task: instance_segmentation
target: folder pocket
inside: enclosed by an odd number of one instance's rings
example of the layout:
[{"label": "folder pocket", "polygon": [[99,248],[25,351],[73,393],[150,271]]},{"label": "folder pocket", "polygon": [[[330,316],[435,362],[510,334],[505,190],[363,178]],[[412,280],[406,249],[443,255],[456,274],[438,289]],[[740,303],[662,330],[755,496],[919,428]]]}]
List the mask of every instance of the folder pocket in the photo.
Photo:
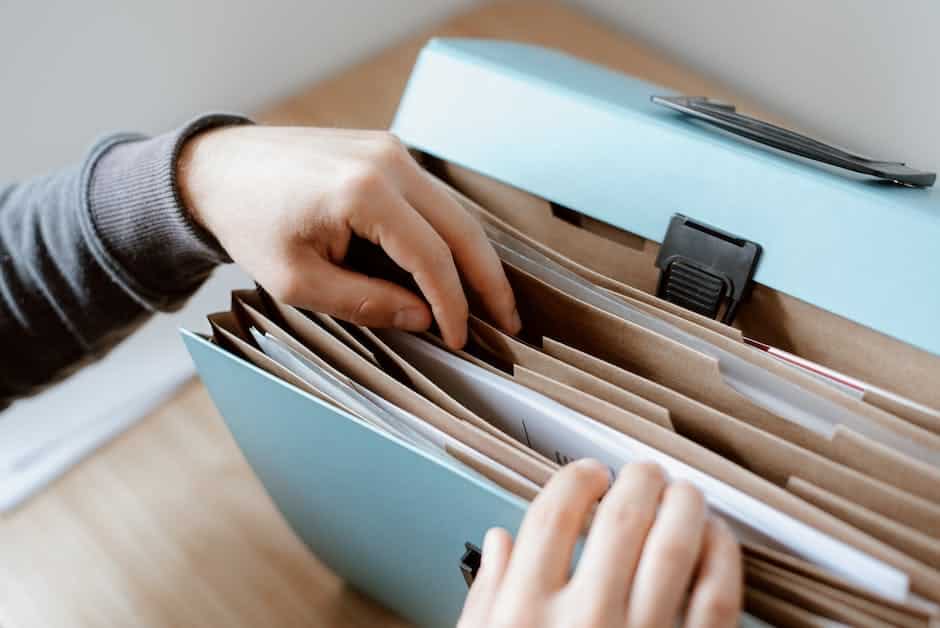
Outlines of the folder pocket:
[{"label": "folder pocket", "polygon": [[435,384],[370,330],[361,327],[361,332],[377,351],[393,362],[405,375],[415,390],[454,416],[469,423],[514,447],[520,450],[524,455],[535,458],[550,466],[555,466],[552,462],[526,447],[521,443],[509,436],[475,414]]},{"label": "folder pocket", "polygon": [[[629,283],[625,283],[574,260],[555,249],[545,245],[542,241],[529,236],[527,231],[516,227],[513,221],[507,221],[492,211],[490,207],[502,205],[515,215],[545,214],[546,202],[519,192],[522,197],[526,197],[521,206],[510,202],[498,201],[496,205],[486,204],[482,205],[453,187],[442,181],[452,195],[465,209],[483,222],[492,224],[521,241],[562,266],[593,283],[604,288],[657,315],[662,311],[733,339],[740,341],[744,338],[739,330],[659,298]],[[624,258],[619,265],[628,268],[640,268]],[[466,171],[463,176],[470,180],[475,180],[480,176]],[[559,240],[565,240],[564,234],[560,234]],[[455,172],[460,171],[459,167],[453,166]],[[517,191],[513,190],[510,194],[515,197]]]},{"label": "folder pocket", "polygon": [[240,332],[235,315],[231,312],[219,312],[208,316],[213,335],[219,345],[247,360],[256,366],[314,396],[330,403],[334,403],[321,392],[270,358],[248,342]]},{"label": "folder pocket", "polygon": [[858,505],[847,499],[842,498],[794,475],[787,481],[787,489],[804,500],[906,553],[911,556],[918,557],[921,561],[935,569],[940,569],[940,540],[931,537]]},{"label": "folder pocket", "polygon": [[320,357],[345,376],[351,378],[375,393],[418,417],[471,448],[484,454],[539,485],[543,484],[554,471],[551,466],[474,425],[461,420],[395,379],[358,353],[292,308],[278,304],[278,312],[300,325],[298,335],[312,352]]},{"label": "folder pocket", "polygon": [[579,389],[633,413],[664,428],[675,431],[667,409],[627,390],[614,386],[603,380],[569,365],[540,351],[508,335],[476,317],[470,316],[470,337],[472,341],[509,366],[516,365],[524,367]]},{"label": "folder pocket", "polygon": [[678,433],[706,446],[780,486],[785,486],[790,476],[799,474],[826,489],[923,532],[938,534],[939,506],[792,443],[675,391],[550,338],[545,338],[542,345],[545,353],[604,380],[649,399],[667,408]]}]

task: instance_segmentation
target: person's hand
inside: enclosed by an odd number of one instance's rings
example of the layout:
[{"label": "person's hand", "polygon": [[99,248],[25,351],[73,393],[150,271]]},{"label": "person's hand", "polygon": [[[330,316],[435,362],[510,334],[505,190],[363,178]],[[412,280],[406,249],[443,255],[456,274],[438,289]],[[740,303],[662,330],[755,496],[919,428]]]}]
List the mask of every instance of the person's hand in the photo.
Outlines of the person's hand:
[{"label": "person's hand", "polygon": [[[607,469],[597,461],[581,460],[557,472],[529,507],[514,545],[506,530],[490,529],[484,541],[481,566],[467,599],[457,628],[530,628],[673,627],[684,616],[684,626],[703,628],[731,627],[737,624],[742,594],[741,552],[733,535],[722,521],[708,514],[701,492],[685,482],[668,483],[658,465],[643,463],[625,466],[605,497],[609,477]],[[601,498],[575,573],[569,577],[574,547],[597,500]]]},{"label": "person's hand", "polygon": [[[251,126],[218,128],[195,136],[184,145],[177,167],[181,196],[193,219],[216,237],[227,253],[279,301],[330,314],[360,325],[420,331],[430,327],[432,313],[448,346],[456,348],[465,344],[468,304],[464,289],[474,291],[495,321],[511,334],[521,327],[513,295],[498,258],[479,224],[436,181],[423,171],[393,134],[387,132]],[[426,300],[397,285],[341,268],[353,233],[381,246],[398,265],[412,274]]]}]

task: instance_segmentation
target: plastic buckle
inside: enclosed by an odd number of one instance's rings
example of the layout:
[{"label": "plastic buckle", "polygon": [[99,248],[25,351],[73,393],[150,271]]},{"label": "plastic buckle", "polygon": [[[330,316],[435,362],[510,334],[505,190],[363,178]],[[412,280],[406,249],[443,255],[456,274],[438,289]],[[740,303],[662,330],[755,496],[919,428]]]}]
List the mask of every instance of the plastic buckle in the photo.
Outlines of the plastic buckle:
[{"label": "plastic buckle", "polygon": [[479,548],[471,543],[465,542],[465,551],[460,560],[460,570],[469,589],[473,583],[481,564],[481,560],[482,556]]},{"label": "plastic buckle", "polygon": [[656,296],[695,312],[730,325],[733,321],[742,300],[747,296],[762,250],[761,245],[676,213],[671,220],[655,264],[661,270]]}]

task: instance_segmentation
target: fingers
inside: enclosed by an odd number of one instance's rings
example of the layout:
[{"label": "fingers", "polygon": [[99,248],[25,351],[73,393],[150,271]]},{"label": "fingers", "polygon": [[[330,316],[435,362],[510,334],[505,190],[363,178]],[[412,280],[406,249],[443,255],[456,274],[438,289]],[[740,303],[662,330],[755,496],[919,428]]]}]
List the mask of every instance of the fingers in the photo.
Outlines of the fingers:
[{"label": "fingers", "polygon": [[608,487],[609,473],[606,467],[597,461],[585,459],[565,466],[552,477],[530,506],[517,536],[515,547],[505,579],[507,590],[520,594],[558,590],[565,584],[572,559],[573,550],[593,505],[601,498]]},{"label": "fingers", "polygon": [[382,199],[380,203],[371,203],[350,214],[350,226],[355,233],[381,246],[393,261],[412,275],[429,304],[441,330],[444,341],[451,347],[458,348],[465,344],[467,332],[468,305],[450,249],[447,244],[423,217],[393,190],[382,187],[375,190],[375,198]]},{"label": "fingers", "polygon": [[598,508],[572,583],[573,591],[587,593],[583,597],[591,600],[600,607],[594,610],[601,616],[624,616],[627,595],[649,531],[656,517],[657,509],[667,480],[660,466],[649,463],[626,465]]},{"label": "fingers", "polygon": [[740,548],[734,536],[726,524],[720,519],[711,517],[707,525],[698,573],[693,586],[686,617],[686,626],[690,628],[729,628],[737,625],[742,603],[742,564]]},{"label": "fingers", "polygon": [[461,616],[461,622],[467,625],[480,626],[486,625],[489,613],[493,606],[509,561],[512,545],[512,539],[507,531],[499,528],[493,528],[486,533],[482,550],[481,566],[466,598]]},{"label": "fingers", "polygon": [[458,268],[467,282],[467,288],[477,294],[489,314],[497,324],[510,334],[516,334],[521,327],[513,293],[499,258],[479,223],[452,198],[440,184],[414,164],[409,170],[404,196],[428,221],[441,236],[451,249]]},{"label": "fingers", "polygon": [[664,492],[658,515],[647,538],[628,599],[627,626],[658,626],[673,625],[682,604],[700,554],[706,522],[706,506],[701,493],[687,482],[677,482],[669,486]]},{"label": "fingers", "polygon": [[306,271],[297,275],[295,286],[280,286],[276,293],[279,300],[314,311],[325,313],[356,324],[371,327],[394,327],[409,331],[422,331],[427,329],[431,322],[431,313],[426,303],[411,291],[390,282],[370,277],[336,266],[320,257],[315,251],[309,251],[295,264]]}]

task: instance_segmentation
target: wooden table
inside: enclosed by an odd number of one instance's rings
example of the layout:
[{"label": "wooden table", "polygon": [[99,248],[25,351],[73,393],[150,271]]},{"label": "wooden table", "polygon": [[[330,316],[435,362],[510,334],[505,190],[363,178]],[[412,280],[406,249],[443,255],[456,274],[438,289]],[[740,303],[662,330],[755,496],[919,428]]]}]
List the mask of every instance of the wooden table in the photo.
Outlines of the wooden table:
[{"label": "wooden table", "polygon": [[[13,628],[32,626],[282,626],[404,626],[403,622],[349,588],[311,555],[281,519],[241,456],[202,385],[193,381],[168,403],[18,511],[0,521],[0,627]],[[562,49],[586,59],[690,93],[729,97],[728,93],[582,14],[555,4],[516,1],[487,5],[453,19],[274,106],[258,117],[267,123],[382,128],[389,125],[406,80],[420,47],[432,35],[502,38],[530,42]]]}]

